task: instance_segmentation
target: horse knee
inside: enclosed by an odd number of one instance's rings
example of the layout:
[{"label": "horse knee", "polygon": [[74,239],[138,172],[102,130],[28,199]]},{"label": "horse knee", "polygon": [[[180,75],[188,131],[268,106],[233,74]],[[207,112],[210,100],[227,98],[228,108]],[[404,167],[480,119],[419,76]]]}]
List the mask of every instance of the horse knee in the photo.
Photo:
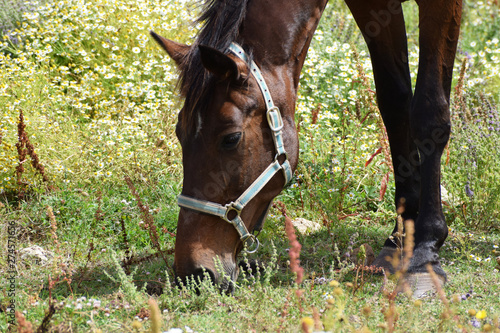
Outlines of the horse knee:
[{"label": "horse knee", "polygon": [[442,151],[449,139],[451,131],[451,125],[448,100],[441,94],[434,95],[430,94],[424,98],[419,98],[419,96],[415,96],[411,110],[410,118],[411,124],[411,135],[416,146],[419,150],[419,154],[429,155],[434,153],[435,151],[440,152]]},{"label": "horse knee", "polygon": [[414,139],[414,143],[418,149],[419,153],[421,159],[426,156],[430,156],[436,153],[441,153],[449,139],[451,130],[451,125],[448,123],[441,126],[435,126],[430,129],[427,133],[418,135]]}]

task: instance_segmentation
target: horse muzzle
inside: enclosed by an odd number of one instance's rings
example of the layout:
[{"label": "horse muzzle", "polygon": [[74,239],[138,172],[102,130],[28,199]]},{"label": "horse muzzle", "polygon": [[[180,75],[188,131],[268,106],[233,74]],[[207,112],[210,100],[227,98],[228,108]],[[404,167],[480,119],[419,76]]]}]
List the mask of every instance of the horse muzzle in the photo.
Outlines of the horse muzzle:
[{"label": "horse muzzle", "polygon": [[174,267],[175,277],[175,283],[178,287],[195,290],[197,294],[201,293],[203,288],[203,284],[207,281],[213,285],[217,286],[221,292],[228,294],[233,294],[235,287],[235,282],[238,276],[238,268],[236,264],[232,263],[226,263],[216,260],[214,267],[210,268],[204,267],[194,267],[190,269],[183,268],[181,271]]}]

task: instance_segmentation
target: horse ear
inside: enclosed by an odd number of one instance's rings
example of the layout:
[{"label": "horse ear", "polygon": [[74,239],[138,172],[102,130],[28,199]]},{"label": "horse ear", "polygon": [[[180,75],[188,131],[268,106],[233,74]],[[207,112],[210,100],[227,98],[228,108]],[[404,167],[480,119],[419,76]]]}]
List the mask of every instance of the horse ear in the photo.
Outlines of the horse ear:
[{"label": "horse ear", "polygon": [[169,55],[176,63],[179,68],[182,64],[183,60],[190,51],[190,46],[167,39],[159,35],[152,31],[149,31],[151,35],[155,40]]},{"label": "horse ear", "polygon": [[199,45],[199,49],[200,53],[201,61],[203,65],[207,70],[213,74],[219,79],[224,81],[227,80],[238,80],[240,77],[240,72],[237,64],[232,58],[225,54],[211,47],[203,45]]}]

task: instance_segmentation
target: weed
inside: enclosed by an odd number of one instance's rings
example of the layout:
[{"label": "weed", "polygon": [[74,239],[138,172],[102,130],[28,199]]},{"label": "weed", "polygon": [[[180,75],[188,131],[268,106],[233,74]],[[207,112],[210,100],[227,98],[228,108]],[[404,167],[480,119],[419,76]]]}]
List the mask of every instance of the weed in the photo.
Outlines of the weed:
[{"label": "weed", "polygon": [[55,304],[51,304],[50,303],[49,308],[46,312],[45,316],[43,319],[41,324],[37,330],[37,333],[45,333],[49,332],[50,323],[56,311],[56,307]]},{"label": "weed", "polygon": [[16,145],[18,153],[19,164],[16,168],[16,173],[18,189],[18,198],[23,201],[25,194],[25,185],[22,179],[23,174],[25,170],[23,165],[26,161],[26,156],[29,155],[31,159],[31,163],[35,170],[41,175],[44,182],[48,182],[49,180],[45,172],[45,168],[43,166],[40,162],[38,157],[34,150],[34,147],[28,138],[28,136],[25,129],[26,125],[24,121],[23,110],[19,110],[18,137],[19,139]]},{"label": "weed", "polygon": [[130,275],[127,275],[121,265],[116,253],[111,251],[111,255],[113,267],[113,271],[116,275],[116,277],[106,271],[104,271],[107,277],[120,285],[120,290],[125,296],[128,302],[133,303],[142,301],[144,297],[144,293],[137,289],[132,278],[135,275],[136,271],[135,269]]},{"label": "weed", "polygon": [[154,299],[150,298],[148,301],[150,313],[151,326],[150,331],[152,333],[160,333],[161,331],[161,315],[157,303]]},{"label": "weed", "polygon": [[132,194],[135,198],[138,206],[145,220],[146,229],[147,229],[151,240],[156,249],[164,261],[167,267],[171,270],[169,263],[164,252],[161,248],[157,231],[156,225],[153,218],[149,212],[150,210],[147,204],[143,204],[141,199],[135,188],[135,187],[131,179],[126,175],[125,180]]},{"label": "weed", "polygon": [[60,245],[57,234],[57,222],[53,212],[52,207],[47,206],[47,215],[50,221],[50,231],[53,242],[55,245],[55,255],[52,261],[52,276],[56,279],[52,282],[51,277],[49,274],[49,300],[51,300],[51,291],[54,285],[59,282],[66,282],[71,291],[72,274],[73,274],[72,264],[63,261],[63,256],[61,252]]},{"label": "weed", "polygon": [[26,320],[23,314],[18,311],[17,310],[15,314],[18,327],[18,332],[21,333],[33,333],[32,324],[32,323]]},{"label": "weed", "polygon": [[[102,199],[102,193],[98,191],[97,195],[98,207],[94,215],[94,218],[92,222],[92,235],[89,243],[86,257],[86,261],[82,270],[79,281],[78,280],[77,288],[79,288],[86,275],[88,266],[91,260],[92,253],[95,249],[94,240],[95,240],[97,227],[100,221],[102,221],[104,216],[101,209]],[[131,274],[128,270],[126,274]],[[128,266],[124,267],[127,271]],[[78,242],[80,239],[78,237]]]}]

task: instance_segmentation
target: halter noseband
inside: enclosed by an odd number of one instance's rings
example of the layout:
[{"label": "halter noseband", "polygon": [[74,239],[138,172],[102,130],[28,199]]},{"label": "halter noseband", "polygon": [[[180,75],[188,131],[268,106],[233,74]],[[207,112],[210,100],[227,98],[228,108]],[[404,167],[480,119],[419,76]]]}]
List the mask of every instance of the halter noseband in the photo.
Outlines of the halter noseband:
[{"label": "halter noseband", "polygon": [[[241,217],[241,212],[245,207],[262,189],[273,177],[281,169],[285,178],[285,184],[291,180],[292,176],[292,170],[284,146],[282,129],[283,127],[283,122],[279,108],[275,106],[262,73],[254,61],[249,61],[249,57],[240,45],[232,43],[229,48],[233,53],[248,64],[251,72],[256,80],[263,95],[266,106],[266,117],[271,130],[276,153],[274,160],[238,199],[225,205],[189,197],[181,194],[178,197],[178,204],[180,207],[211,215],[217,216],[234,226],[240,236],[240,240],[247,245],[247,252],[250,253],[256,252],[259,246],[259,242],[255,235],[251,234],[246,227]],[[277,158],[284,155],[284,162],[280,163]]]}]

